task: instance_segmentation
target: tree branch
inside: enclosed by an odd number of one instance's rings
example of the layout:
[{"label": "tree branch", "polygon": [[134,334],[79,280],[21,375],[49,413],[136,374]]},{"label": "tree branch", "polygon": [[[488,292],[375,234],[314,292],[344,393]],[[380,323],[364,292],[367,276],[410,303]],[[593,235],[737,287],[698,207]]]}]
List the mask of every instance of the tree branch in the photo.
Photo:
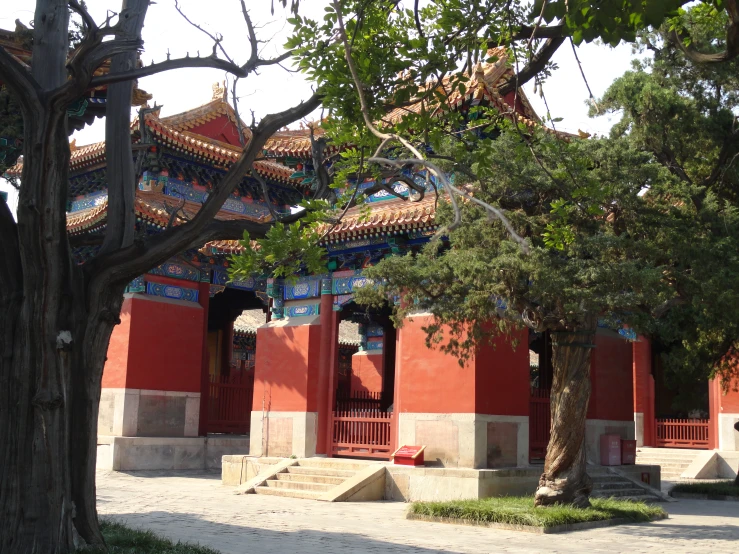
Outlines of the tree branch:
[{"label": "tree branch", "polygon": [[190,68],[212,68],[222,70],[239,77],[244,78],[259,67],[278,64],[290,57],[291,52],[285,52],[281,56],[268,60],[260,60],[254,65],[245,64],[241,66],[213,56],[203,57],[187,57],[168,60],[128,71],[119,73],[110,73],[94,77],[89,83],[92,88],[113,83],[137,79],[175,69]]},{"label": "tree branch", "polygon": [[24,109],[31,113],[40,111],[39,106],[39,97],[41,90],[39,85],[28,70],[12,55],[0,46],[0,80],[13,94],[16,99]]},{"label": "tree branch", "polygon": [[702,64],[711,64],[720,63],[732,60],[739,56],[739,1],[735,0],[724,0],[726,10],[729,16],[729,24],[726,34],[726,49],[721,52],[708,54],[698,51],[691,43],[686,46],[685,41],[690,38],[687,34],[676,29],[668,35],[672,42],[679,47],[686,57],[695,63]]},{"label": "tree branch", "polygon": [[69,7],[82,18],[83,22],[88,29],[88,33],[96,31],[98,27],[94,20],[86,9],[76,0],[69,0],[68,3]]},{"label": "tree branch", "polygon": [[498,92],[503,96],[518,89],[533,78],[543,70],[554,54],[564,41],[566,37],[548,38],[540,49],[536,52],[522,69],[516,74],[507,79],[502,85],[498,87]]}]

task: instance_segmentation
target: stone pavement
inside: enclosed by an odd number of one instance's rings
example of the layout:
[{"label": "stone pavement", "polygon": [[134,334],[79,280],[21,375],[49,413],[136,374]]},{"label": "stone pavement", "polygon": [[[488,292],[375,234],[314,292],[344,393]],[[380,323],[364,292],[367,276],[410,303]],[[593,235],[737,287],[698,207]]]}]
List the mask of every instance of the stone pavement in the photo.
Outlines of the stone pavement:
[{"label": "stone pavement", "polygon": [[670,513],[670,519],[649,524],[627,525],[556,535],[539,535],[466,526],[409,521],[404,519],[407,504],[394,502],[352,503],[325,503],[307,500],[257,495],[233,495],[233,488],[221,486],[219,474],[198,472],[98,472],[98,505],[100,514],[135,527],[148,529],[170,539],[203,544],[227,554],[299,554],[397,553],[426,554],[449,552],[471,553],[588,552],[628,552],[634,554],[645,552],[739,552],[739,503],[727,502],[683,500],[665,505]]}]

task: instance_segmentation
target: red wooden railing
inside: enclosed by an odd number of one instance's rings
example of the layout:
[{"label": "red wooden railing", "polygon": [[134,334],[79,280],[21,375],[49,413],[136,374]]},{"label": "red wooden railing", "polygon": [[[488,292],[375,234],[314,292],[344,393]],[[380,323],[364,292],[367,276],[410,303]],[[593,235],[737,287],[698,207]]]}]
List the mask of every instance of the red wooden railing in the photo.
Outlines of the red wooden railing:
[{"label": "red wooden railing", "polygon": [[544,459],[550,438],[551,426],[550,393],[550,389],[542,389],[532,388],[530,398],[529,431],[529,455],[530,461]]},{"label": "red wooden railing", "polygon": [[688,448],[708,448],[709,444],[709,419],[656,419],[656,446],[661,447]]},{"label": "red wooden railing", "polygon": [[389,459],[392,451],[393,414],[371,410],[373,411],[352,410],[354,411],[337,411],[332,413],[332,454],[338,456],[367,457],[385,459]]},{"label": "red wooden railing", "polygon": [[208,431],[214,433],[247,434],[250,430],[251,410],[254,384],[253,379],[254,375],[253,371],[237,370],[229,376],[221,376],[211,379],[209,394]]},{"label": "red wooden railing", "polygon": [[350,396],[342,395],[337,395],[336,402],[336,411],[343,412],[354,410],[379,410],[382,402],[382,392],[360,391],[353,391]]}]

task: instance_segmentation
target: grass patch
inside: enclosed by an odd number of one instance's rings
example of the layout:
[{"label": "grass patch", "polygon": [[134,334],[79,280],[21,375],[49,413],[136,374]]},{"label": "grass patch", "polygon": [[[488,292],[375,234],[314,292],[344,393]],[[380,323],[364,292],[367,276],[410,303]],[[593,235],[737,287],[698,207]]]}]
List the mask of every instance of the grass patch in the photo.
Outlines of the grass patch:
[{"label": "grass patch", "polygon": [[727,480],[727,481],[707,483],[677,483],[671,490],[671,492],[687,493],[692,494],[701,494],[739,497],[739,486],[735,485],[733,480]]},{"label": "grass patch", "polygon": [[[176,543],[159,537],[150,531],[136,530],[119,523],[101,519],[101,529],[108,547],[108,554],[220,554],[212,549],[184,543]],[[95,554],[102,553],[102,550],[83,550],[85,554]]]},{"label": "grass patch", "polygon": [[666,515],[661,507],[639,502],[611,499],[591,499],[592,507],[584,509],[571,506],[554,506],[546,508],[534,508],[533,497],[526,497],[500,497],[475,500],[466,500],[443,502],[416,502],[411,505],[410,512],[417,515],[460,519],[478,523],[498,523],[548,528],[568,524],[616,519],[624,519],[636,522],[643,522]]}]

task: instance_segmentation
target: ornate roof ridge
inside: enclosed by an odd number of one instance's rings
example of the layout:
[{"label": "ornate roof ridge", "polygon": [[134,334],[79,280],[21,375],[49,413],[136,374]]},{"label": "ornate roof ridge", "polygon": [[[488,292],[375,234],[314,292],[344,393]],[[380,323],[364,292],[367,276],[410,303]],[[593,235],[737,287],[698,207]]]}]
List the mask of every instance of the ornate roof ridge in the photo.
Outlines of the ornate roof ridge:
[{"label": "ornate roof ridge", "polygon": [[[170,213],[165,208],[177,209],[189,218],[199,211],[202,205],[198,203],[187,200],[183,204],[181,199],[166,195],[161,192],[136,190],[135,206],[136,217],[161,226],[169,225]],[[77,234],[85,232],[104,224],[107,217],[108,201],[107,197],[96,206],[67,214],[67,232],[71,234]],[[219,220],[244,220],[265,223],[272,221],[272,216],[256,217],[221,209],[215,218]],[[173,225],[179,225],[184,222],[183,218],[175,218]]]}]

